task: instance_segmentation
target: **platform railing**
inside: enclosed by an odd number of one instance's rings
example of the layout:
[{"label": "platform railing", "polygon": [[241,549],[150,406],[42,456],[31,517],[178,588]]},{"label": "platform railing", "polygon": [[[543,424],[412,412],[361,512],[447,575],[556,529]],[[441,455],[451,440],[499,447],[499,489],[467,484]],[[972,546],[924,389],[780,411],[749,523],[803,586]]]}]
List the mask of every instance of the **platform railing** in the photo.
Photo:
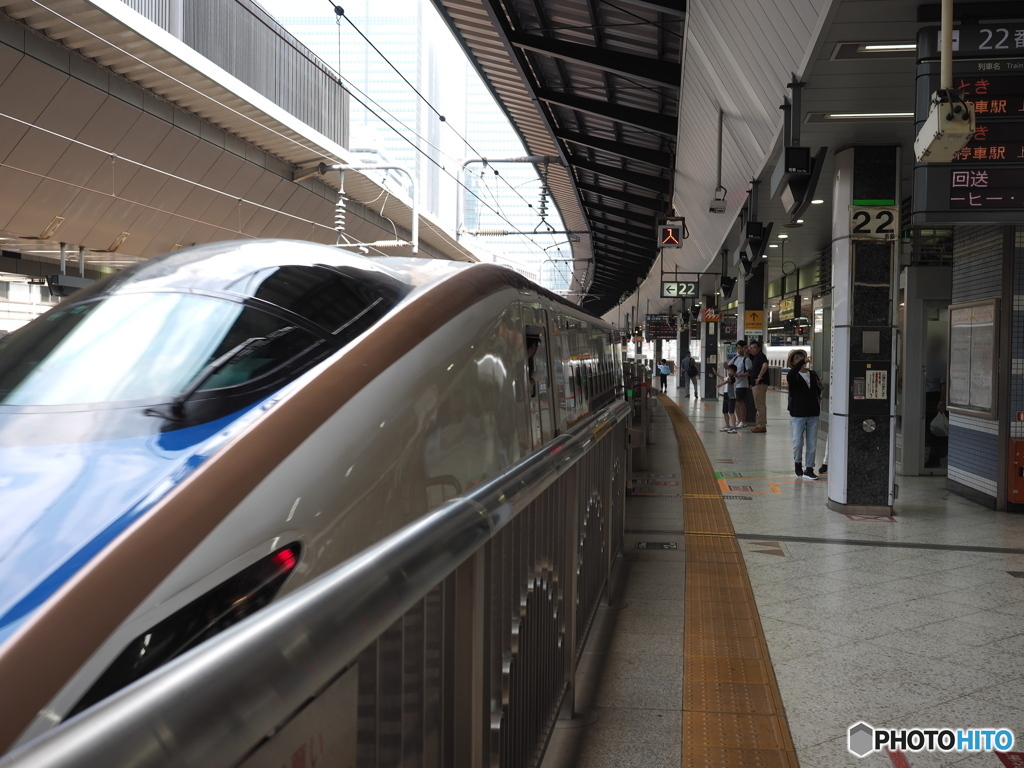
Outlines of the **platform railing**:
[{"label": "platform railing", "polygon": [[451,501],[316,580],[1,760],[0,766],[60,768],[64,767],[269,766],[531,766],[539,763],[557,718],[572,718],[575,672],[591,622],[606,592],[612,562],[623,541],[627,402],[616,401],[494,479]]}]

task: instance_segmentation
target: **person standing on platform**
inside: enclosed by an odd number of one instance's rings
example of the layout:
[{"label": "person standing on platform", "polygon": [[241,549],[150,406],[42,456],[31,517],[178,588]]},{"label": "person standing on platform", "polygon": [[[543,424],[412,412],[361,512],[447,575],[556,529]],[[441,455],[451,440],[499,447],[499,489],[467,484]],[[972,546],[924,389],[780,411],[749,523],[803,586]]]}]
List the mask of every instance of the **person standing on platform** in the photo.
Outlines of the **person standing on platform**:
[{"label": "person standing on platform", "polygon": [[718,385],[718,388],[725,387],[723,394],[723,402],[722,411],[725,423],[725,427],[719,430],[721,432],[732,433],[736,433],[736,418],[735,414],[736,398],[735,386],[736,384],[736,372],[737,368],[733,363],[727,366],[726,376],[722,376],[715,372],[722,383]]},{"label": "person standing on platform", "polygon": [[688,399],[689,397],[690,386],[692,385],[695,398],[699,399],[699,394],[697,378],[699,374],[699,370],[696,360],[688,353],[680,362],[680,367],[681,374],[685,377],[684,382],[684,397]]},{"label": "person standing on platform", "polygon": [[766,403],[766,397],[768,386],[768,377],[769,365],[767,357],[764,353],[760,341],[751,341],[748,345],[750,353],[750,367],[748,376],[753,394],[756,411],[756,426],[750,430],[755,433],[766,433],[767,422]]},{"label": "person standing on platform", "polygon": [[792,438],[795,473],[798,478],[809,480],[818,480],[814,470],[817,437],[820,415],[821,384],[815,372],[804,368],[807,361],[806,353],[800,349],[795,349],[788,355],[787,364],[789,370],[787,377],[789,400],[788,408],[791,418]]},{"label": "person standing on platform", "polygon": [[736,421],[733,429],[740,429],[747,426],[749,395],[750,397],[750,385],[748,377],[749,360],[747,356],[747,342],[741,339],[736,342],[736,355],[732,362],[736,366],[735,380],[735,407]]},{"label": "person standing on platform", "polygon": [[671,372],[670,366],[668,365],[666,360],[663,359],[658,362],[658,372],[660,377],[661,393],[667,393],[668,381],[668,377]]},{"label": "person standing on platform", "polygon": [[924,464],[924,468],[937,468],[941,466],[941,461],[948,457],[948,429],[933,430],[932,423],[940,412],[946,415],[946,389],[945,372],[946,362],[944,349],[936,349],[934,343],[928,345],[925,377],[925,413],[924,430],[927,458]]}]

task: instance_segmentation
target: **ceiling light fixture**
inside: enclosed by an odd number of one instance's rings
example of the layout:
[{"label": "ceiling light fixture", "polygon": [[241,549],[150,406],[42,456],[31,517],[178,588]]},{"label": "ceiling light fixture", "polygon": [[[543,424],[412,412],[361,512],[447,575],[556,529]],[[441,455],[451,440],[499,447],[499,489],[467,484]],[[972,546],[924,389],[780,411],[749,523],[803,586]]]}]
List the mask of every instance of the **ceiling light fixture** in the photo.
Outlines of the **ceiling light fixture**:
[{"label": "ceiling light fixture", "polygon": [[52,236],[60,225],[65,219],[60,216],[55,216],[39,236],[39,239],[45,240]]},{"label": "ceiling light fixture", "polygon": [[110,253],[114,253],[118,250],[128,237],[130,233],[126,231],[122,231],[111,244],[106,251]]},{"label": "ceiling light fixture", "polygon": [[897,51],[916,51],[916,43],[891,43],[887,44],[866,44],[859,46],[859,51],[872,52]]},{"label": "ceiling light fixture", "polygon": [[777,244],[771,244],[767,247],[772,248],[777,248],[780,246]]},{"label": "ceiling light fixture", "polygon": [[784,233],[780,233],[778,236],[779,239],[786,239],[790,236],[788,234]]},{"label": "ceiling light fixture", "polygon": [[824,203],[824,199],[812,199],[811,204],[815,205]]},{"label": "ceiling light fixture", "polygon": [[833,120],[850,119],[905,119],[914,117],[914,112],[867,112],[863,113],[827,113],[824,118]]},{"label": "ceiling light fixture", "polygon": [[912,58],[916,56],[917,48],[915,42],[903,41],[847,41],[836,43],[831,56],[831,60],[862,61],[869,59],[889,59]]}]

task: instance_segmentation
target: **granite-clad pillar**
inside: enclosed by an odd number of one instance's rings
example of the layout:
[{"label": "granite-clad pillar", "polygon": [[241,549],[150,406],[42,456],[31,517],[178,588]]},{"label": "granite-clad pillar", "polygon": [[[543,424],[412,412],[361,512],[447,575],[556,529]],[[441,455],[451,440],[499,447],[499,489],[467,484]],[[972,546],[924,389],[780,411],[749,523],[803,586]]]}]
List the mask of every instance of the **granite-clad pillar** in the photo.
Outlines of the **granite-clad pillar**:
[{"label": "granite-clad pillar", "polygon": [[689,311],[681,308],[680,312],[677,330],[678,336],[678,351],[675,371],[676,385],[678,389],[687,385],[686,374],[682,369],[680,363],[686,357],[689,352],[690,346],[690,328]]},{"label": "granite-clad pillar", "polygon": [[766,259],[761,259],[759,263],[753,265],[751,272],[745,281],[745,299],[743,309],[744,313],[748,311],[758,311],[763,320],[760,325],[749,325],[744,321],[744,339],[764,341],[766,320],[764,312],[765,304],[766,284],[765,280],[766,270]]},{"label": "granite-clad pillar", "polygon": [[[700,394],[703,399],[716,399],[718,395],[717,385],[718,381],[715,372],[718,363],[719,321],[713,322],[703,322],[701,365],[700,386]],[[717,296],[705,295],[701,306],[709,312],[717,312]]]},{"label": "granite-clad pillar", "polygon": [[[880,210],[899,206],[899,147],[857,146],[835,153],[832,262],[833,344],[828,487],[830,508],[852,514],[889,515],[894,501],[895,398],[894,329],[895,272],[897,263],[898,229],[892,221],[892,235],[887,240]],[[872,225],[851,227],[851,216],[865,210]]]}]

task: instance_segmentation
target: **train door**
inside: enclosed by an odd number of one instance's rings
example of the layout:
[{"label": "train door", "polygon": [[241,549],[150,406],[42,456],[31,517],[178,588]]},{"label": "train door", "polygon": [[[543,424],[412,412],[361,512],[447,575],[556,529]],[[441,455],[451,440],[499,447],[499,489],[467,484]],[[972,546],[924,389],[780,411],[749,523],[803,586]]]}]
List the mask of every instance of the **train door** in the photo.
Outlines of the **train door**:
[{"label": "train door", "polygon": [[551,371],[551,344],[547,329],[547,314],[544,310],[526,307],[523,314],[525,325],[526,362],[528,382],[527,389],[530,417],[531,444],[534,450],[554,438],[552,402]]}]

